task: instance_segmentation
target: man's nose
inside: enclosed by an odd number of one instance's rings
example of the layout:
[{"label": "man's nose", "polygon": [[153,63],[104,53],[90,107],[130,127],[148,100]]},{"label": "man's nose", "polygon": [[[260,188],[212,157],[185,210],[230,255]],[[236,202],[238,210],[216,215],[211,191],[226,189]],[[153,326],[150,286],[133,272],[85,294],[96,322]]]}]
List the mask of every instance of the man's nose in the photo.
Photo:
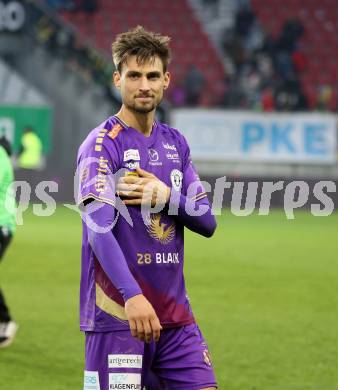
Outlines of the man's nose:
[{"label": "man's nose", "polygon": [[142,77],[141,79],[141,83],[139,89],[142,91],[149,91],[150,87],[149,86],[149,82],[147,77]]}]

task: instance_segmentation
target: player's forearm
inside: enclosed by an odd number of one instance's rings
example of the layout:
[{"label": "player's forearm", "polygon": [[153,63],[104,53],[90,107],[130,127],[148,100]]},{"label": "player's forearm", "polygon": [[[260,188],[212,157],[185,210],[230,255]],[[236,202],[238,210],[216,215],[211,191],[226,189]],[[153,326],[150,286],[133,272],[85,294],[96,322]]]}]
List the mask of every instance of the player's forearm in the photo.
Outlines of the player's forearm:
[{"label": "player's forearm", "polygon": [[169,209],[169,214],[171,210],[177,210],[177,218],[184,226],[193,231],[206,237],[211,237],[213,234],[217,226],[216,220],[211,211],[211,207],[207,197],[206,197],[199,201],[194,201],[183,195],[184,194],[175,193],[171,198],[171,205]]},{"label": "player's forearm", "polygon": [[90,225],[88,229],[88,240],[97,258],[106,274],[114,286],[116,287],[123,297],[124,301],[138,294],[142,294],[142,291],[132,274],[128,266],[123,253],[116,239],[111,231],[111,227],[115,216],[115,210],[113,206],[106,204],[99,204],[101,207],[97,210],[93,212],[93,207],[96,207],[98,202],[93,202],[85,208],[90,209]]}]

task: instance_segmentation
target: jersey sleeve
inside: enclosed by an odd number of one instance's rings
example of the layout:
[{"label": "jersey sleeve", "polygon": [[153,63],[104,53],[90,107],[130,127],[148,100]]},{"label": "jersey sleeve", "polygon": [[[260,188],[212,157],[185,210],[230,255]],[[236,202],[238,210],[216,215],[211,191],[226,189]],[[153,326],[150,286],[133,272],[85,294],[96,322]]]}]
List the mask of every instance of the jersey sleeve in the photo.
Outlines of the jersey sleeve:
[{"label": "jersey sleeve", "polygon": [[198,201],[202,199],[208,197],[202,184],[196,168],[192,161],[190,150],[187,142],[182,135],[182,143],[183,165],[183,177],[182,194],[186,196],[190,199],[194,201]]},{"label": "jersey sleeve", "polygon": [[115,176],[118,166],[118,161],[117,150],[112,145],[112,150],[108,150],[104,145],[100,146],[99,150],[96,150],[95,146],[91,147],[91,145],[83,149],[79,154],[77,165],[77,170],[74,184],[77,191],[75,198],[78,205],[84,204],[89,199],[97,200],[115,206]]},{"label": "jersey sleeve", "polygon": [[[175,215],[176,219],[186,227],[191,230],[206,237],[211,237],[216,229],[216,222],[215,218],[212,214],[212,210],[205,190],[198,175],[195,167],[191,160],[190,149],[184,137],[182,135],[181,147],[183,178],[182,186],[180,191],[177,192],[178,184],[176,184],[176,188],[172,188],[168,214],[171,215]],[[180,182],[177,178],[175,183],[179,183]]]}]

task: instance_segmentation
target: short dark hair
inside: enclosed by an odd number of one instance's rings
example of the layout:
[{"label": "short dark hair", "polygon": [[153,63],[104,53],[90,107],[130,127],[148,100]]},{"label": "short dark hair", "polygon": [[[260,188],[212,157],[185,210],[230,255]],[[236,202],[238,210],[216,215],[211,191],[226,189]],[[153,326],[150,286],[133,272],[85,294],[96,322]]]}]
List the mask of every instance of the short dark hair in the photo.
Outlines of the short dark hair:
[{"label": "short dark hair", "polygon": [[139,25],[133,29],[118,35],[112,45],[112,53],[113,61],[117,70],[121,73],[122,65],[127,62],[128,57],[132,55],[136,55],[138,65],[139,64],[143,64],[148,61],[154,59],[156,55],[162,60],[164,72],[166,71],[171,57],[169,46],[170,37],[160,35],[160,34],[148,31]]}]

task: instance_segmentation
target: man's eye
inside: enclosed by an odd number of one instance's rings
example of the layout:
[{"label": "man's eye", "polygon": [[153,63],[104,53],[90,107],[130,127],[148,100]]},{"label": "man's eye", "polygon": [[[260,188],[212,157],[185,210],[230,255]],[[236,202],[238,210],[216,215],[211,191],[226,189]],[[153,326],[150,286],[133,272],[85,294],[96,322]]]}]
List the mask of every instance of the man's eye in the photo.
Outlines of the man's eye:
[{"label": "man's eye", "polygon": [[133,74],[128,77],[134,80],[138,78],[138,75],[137,74]]}]

